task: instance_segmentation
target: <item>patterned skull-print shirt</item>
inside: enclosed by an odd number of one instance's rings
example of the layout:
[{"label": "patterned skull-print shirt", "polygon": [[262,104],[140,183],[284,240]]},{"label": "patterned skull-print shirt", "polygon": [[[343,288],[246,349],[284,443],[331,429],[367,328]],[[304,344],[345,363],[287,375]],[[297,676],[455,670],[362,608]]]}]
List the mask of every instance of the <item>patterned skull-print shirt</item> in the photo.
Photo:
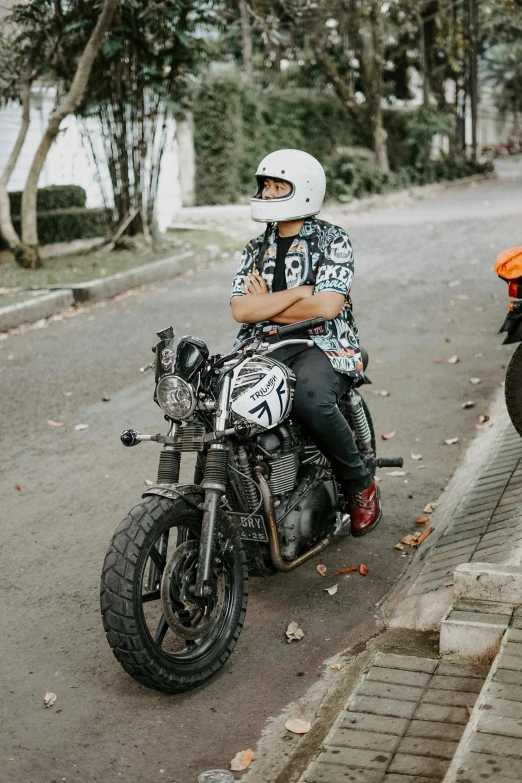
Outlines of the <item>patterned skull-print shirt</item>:
[{"label": "patterned skull-print shirt", "polygon": [[[315,285],[314,295],[323,291],[331,291],[345,295],[345,305],[343,311],[335,318],[326,322],[326,327],[320,334],[310,333],[311,338],[317,346],[323,350],[336,371],[355,377],[361,375],[363,369],[359,343],[359,334],[353,315],[349,293],[354,273],[353,249],[348,235],[342,228],[316,218],[307,218],[290,247],[285,260],[285,276],[288,289],[301,285]],[[276,261],[277,244],[275,230],[270,234],[264,258],[260,263],[257,258],[264,238],[263,234],[249,242],[242,254],[239,269],[233,281],[231,297],[245,295],[243,288],[255,262],[271,293]],[[252,335],[256,324],[243,324],[236,340],[236,345]],[[270,322],[264,320],[263,325]]]}]

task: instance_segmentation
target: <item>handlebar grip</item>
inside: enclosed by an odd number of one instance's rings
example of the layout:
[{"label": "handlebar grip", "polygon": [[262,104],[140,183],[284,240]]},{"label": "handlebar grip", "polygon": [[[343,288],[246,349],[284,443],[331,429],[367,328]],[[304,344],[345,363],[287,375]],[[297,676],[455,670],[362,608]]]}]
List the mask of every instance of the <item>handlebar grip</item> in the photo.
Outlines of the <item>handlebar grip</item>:
[{"label": "handlebar grip", "polygon": [[375,467],[380,468],[402,468],[404,463],[403,458],[379,458],[375,460]]},{"label": "handlebar grip", "polygon": [[298,322],[278,327],[278,333],[281,338],[289,336],[293,334],[324,326],[326,322],[324,317],[314,317]]}]

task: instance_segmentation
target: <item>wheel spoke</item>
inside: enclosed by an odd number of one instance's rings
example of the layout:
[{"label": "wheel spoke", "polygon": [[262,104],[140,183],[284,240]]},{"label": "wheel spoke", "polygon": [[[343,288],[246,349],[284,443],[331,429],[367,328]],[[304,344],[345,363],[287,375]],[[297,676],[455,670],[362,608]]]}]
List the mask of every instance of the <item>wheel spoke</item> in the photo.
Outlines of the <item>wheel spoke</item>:
[{"label": "wheel spoke", "polygon": [[153,591],[145,593],[142,596],[142,603],[147,603],[153,601],[160,600],[161,594],[159,589]]},{"label": "wheel spoke", "polygon": [[162,614],[161,618],[158,625],[154,638],[155,643],[161,647],[164,639],[169,627],[166,619],[164,615]]}]

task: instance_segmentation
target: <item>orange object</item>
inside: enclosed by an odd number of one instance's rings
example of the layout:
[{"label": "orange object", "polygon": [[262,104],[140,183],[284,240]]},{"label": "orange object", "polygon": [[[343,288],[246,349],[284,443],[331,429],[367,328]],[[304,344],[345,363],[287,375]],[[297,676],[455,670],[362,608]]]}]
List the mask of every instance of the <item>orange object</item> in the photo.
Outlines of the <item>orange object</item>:
[{"label": "orange object", "polygon": [[522,246],[508,249],[499,254],[496,260],[494,270],[498,276],[505,280],[514,280],[522,277]]}]

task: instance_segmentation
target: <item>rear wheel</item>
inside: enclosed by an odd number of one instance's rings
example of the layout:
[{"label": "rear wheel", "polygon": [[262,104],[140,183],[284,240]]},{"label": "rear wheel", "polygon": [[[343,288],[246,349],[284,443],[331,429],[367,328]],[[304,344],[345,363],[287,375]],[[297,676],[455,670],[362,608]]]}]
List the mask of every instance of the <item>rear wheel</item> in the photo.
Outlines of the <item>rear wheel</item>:
[{"label": "rear wheel", "polygon": [[505,388],[505,393],[506,403],[509,415],[514,426],[518,433],[522,438],[522,344],[519,344],[514,353],[511,359],[506,373]]},{"label": "rear wheel", "polygon": [[248,580],[245,555],[237,532],[230,527],[225,518],[220,521],[222,535],[215,552],[212,595],[203,599],[196,598],[191,590],[196,581],[202,513],[196,507],[203,497],[195,493],[186,498],[195,505],[190,505],[181,498],[175,501],[153,496],[134,507],[118,528],[106,554],[101,583],[101,608],[105,632],[114,654],[126,672],[143,685],[169,693],[183,692],[202,684],[218,671],[230,655],[242,630],[247,606]]}]

